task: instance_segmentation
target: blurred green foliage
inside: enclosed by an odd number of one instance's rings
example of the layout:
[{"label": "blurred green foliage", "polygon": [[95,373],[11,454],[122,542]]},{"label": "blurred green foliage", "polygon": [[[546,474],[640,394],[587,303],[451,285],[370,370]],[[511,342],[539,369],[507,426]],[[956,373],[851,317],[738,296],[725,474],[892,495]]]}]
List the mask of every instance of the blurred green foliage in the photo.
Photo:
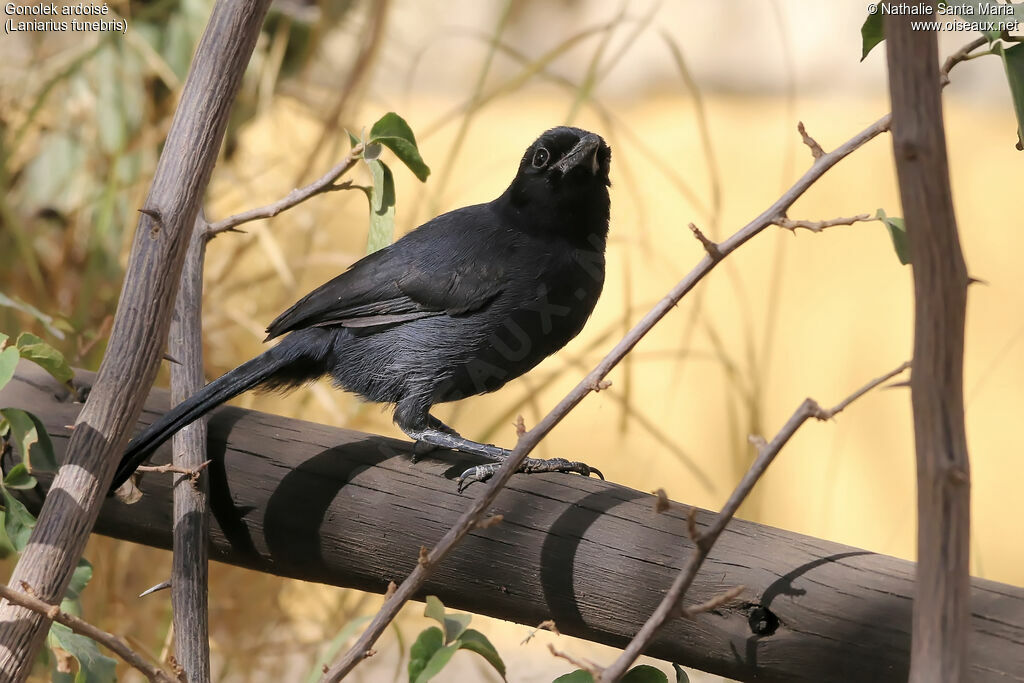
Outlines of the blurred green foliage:
[{"label": "blurred green foliage", "polygon": [[[195,48],[212,6],[212,0],[160,0],[111,3],[111,9],[128,19],[132,30],[126,34],[37,34],[31,42],[31,68],[15,73],[18,87],[0,97],[0,253],[1,327],[54,331],[51,322],[71,335],[56,344],[77,364],[95,367],[103,353],[102,342],[119,294],[124,263],[137,218]],[[300,77],[318,50],[322,36],[349,15],[355,0],[323,0],[311,3],[274,3],[234,107],[222,154],[231,156],[241,127],[257,113],[260,98],[275,90],[284,79]],[[23,309],[24,300],[48,314],[44,317]]]}]

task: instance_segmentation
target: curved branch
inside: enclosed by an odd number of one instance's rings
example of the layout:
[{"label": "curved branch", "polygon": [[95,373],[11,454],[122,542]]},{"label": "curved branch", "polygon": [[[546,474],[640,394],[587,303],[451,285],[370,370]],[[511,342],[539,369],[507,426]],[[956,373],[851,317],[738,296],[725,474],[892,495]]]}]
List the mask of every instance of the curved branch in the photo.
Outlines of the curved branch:
[{"label": "curved branch", "polygon": [[51,620],[66,626],[76,633],[89,638],[106,647],[144,675],[150,681],[156,683],[177,683],[177,679],[132,649],[123,638],[102,630],[78,617],[60,610],[59,606],[48,603],[31,594],[35,591],[26,583],[22,583],[23,592],[16,591],[4,585],[0,585],[0,596],[11,603],[26,608]]}]

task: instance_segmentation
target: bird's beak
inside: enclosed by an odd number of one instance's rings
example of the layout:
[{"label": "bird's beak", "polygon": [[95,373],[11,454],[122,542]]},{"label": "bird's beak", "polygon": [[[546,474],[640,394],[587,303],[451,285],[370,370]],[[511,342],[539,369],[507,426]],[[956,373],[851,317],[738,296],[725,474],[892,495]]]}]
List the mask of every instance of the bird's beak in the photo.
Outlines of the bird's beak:
[{"label": "bird's beak", "polygon": [[564,175],[574,168],[579,167],[587,168],[594,176],[598,173],[600,166],[597,155],[602,140],[595,134],[587,134],[577,142],[574,148],[553,165]]}]

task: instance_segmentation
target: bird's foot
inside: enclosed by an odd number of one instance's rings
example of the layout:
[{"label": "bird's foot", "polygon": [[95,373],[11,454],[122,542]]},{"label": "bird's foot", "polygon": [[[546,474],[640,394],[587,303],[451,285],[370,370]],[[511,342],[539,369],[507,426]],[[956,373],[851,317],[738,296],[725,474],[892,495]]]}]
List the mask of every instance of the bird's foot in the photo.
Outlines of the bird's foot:
[{"label": "bird's foot", "polygon": [[[516,472],[528,474],[551,472],[568,473],[575,473],[587,477],[594,474],[604,481],[603,475],[598,469],[581,462],[568,460],[563,458],[541,459],[527,458]],[[464,491],[469,485],[475,482],[483,482],[491,478],[502,466],[503,462],[495,462],[472,467],[464,471],[456,481],[460,492]]]},{"label": "bird's foot", "polygon": [[[445,448],[483,457],[494,462],[472,467],[464,471],[456,481],[460,492],[464,491],[472,482],[482,482],[491,478],[512,453],[508,450],[491,444],[483,444],[467,439],[431,416],[428,428],[420,430],[403,429],[408,436],[416,441],[413,457],[415,462],[416,457],[436,448]],[[561,458],[545,459],[527,458],[517,471],[528,474],[549,472],[574,473],[584,476],[595,474],[603,480],[603,475],[599,470],[584,463]]]}]

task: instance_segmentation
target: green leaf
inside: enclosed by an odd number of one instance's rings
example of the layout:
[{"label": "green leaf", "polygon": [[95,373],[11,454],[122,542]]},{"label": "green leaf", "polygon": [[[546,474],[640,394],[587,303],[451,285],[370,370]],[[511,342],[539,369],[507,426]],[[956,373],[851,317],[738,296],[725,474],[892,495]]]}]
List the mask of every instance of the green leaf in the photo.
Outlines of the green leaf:
[{"label": "green leaf", "polygon": [[884,25],[882,13],[876,9],[875,13],[869,14],[861,28],[862,44],[862,51],[861,62],[865,59],[872,49],[884,40]]},{"label": "green leaf", "polygon": [[668,678],[666,674],[655,667],[648,665],[639,665],[626,672],[620,683],[668,683]]},{"label": "green leaf", "polygon": [[357,146],[361,142],[359,138],[355,136],[352,132],[346,129],[346,132],[348,135],[351,147]]},{"label": "green leaf", "polygon": [[910,263],[911,259],[909,247],[909,238],[907,234],[904,219],[896,217],[888,217],[885,213],[881,208],[877,210],[875,218],[879,220],[885,225],[889,232],[891,237],[894,249],[902,265],[906,265]]},{"label": "green leaf", "polygon": [[370,195],[370,224],[367,248],[367,253],[372,253],[392,243],[394,237],[395,205],[395,189],[392,173],[385,163],[378,160],[366,161],[373,177],[373,185]]},{"label": "green leaf", "polygon": [[1002,57],[1011,94],[1018,127],[1018,139],[1016,146],[1018,150],[1024,150],[1024,43],[1018,43],[1008,49],[1000,45],[993,46],[993,51]]},{"label": "green leaf", "polygon": [[22,460],[26,465],[30,473],[41,471],[56,471],[58,467],[56,461],[51,441],[43,425],[35,415],[19,409],[12,408],[0,409],[0,414],[8,421],[13,436],[19,447]]},{"label": "green leaf", "polygon": [[[12,298],[0,293],[0,306],[10,307],[23,312],[31,316],[40,322],[46,328],[47,333],[58,339],[64,339],[64,335],[60,328],[54,324],[54,319],[37,308],[15,297]],[[65,189],[63,185],[56,190],[59,192]],[[3,340],[8,339],[7,335],[3,335]]]},{"label": "green leaf", "polygon": [[414,683],[426,683],[441,672],[458,649],[458,643],[453,643],[437,650],[429,660],[416,678]]},{"label": "green leaf", "polygon": [[13,378],[20,355],[18,349],[14,347],[8,347],[0,351],[0,390]]},{"label": "green leaf", "polygon": [[24,463],[18,463],[12,467],[3,480],[4,485],[8,488],[21,490],[34,488],[37,483],[36,479],[29,473],[28,469]]},{"label": "green leaf", "polygon": [[470,614],[447,614],[442,602],[435,596],[426,596],[424,616],[435,620],[444,627],[445,643],[451,643],[459,637],[466,629],[472,618]]},{"label": "green leaf", "polygon": [[483,657],[499,674],[504,680],[506,676],[506,668],[503,661],[494,646],[484,634],[474,629],[466,629],[457,640],[460,649],[465,649],[476,653]]},{"label": "green leaf", "polygon": [[61,383],[68,383],[73,377],[73,372],[62,353],[35,335],[28,333],[22,333],[18,338],[16,344],[23,358],[33,361],[48,372]]},{"label": "green leaf", "polygon": [[101,654],[96,643],[89,638],[75,633],[62,624],[54,623],[51,627],[48,636],[48,644],[52,647],[56,646],[70,654],[78,662],[78,672],[73,676],[54,672],[53,681],[80,683],[116,683],[116,660],[105,656]]},{"label": "green leaf", "polygon": [[367,615],[355,618],[345,624],[336,636],[332,639],[321,653],[317,661],[305,677],[305,683],[316,683],[323,678],[322,662],[333,662],[338,652],[355,633],[358,629],[371,620],[372,616]]},{"label": "green leaf", "polygon": [[73,573],[64,598],[66,600],[77,600],[93,576],[93,568],[90,562],[83,557],[79,561]]},{"label": "green leaf", "polygon": [[676,679],[676,683],[690,683],[690,679],[686,671],[679,665],[675,663],[671,663],[675,674]]},{"label": "green leaf", "polygon": [[554,679],[553,683],[593,683],[593,678],[590,673],[579,668],[578,670],[562,675],[555,679]]},{"label": "green leaf", "polygon": [[414,174],[423,183],[430,174],[430,170],[421,157],[413,132],[405,120],[394,112],[389,112],[376,122],[371,129],[368,142],[379,142],[388,147]]},{"label": "green leaf", "polygon": [[15,550],[21,552],[27,544],[36,520],[20,501],[13,497],[7,489],[0,487],[3,497],[5,506],[4,523],[5,530]]},{"label": "green leaf", "polygon": [[410,648],[408,669],[409,683],[415,683],[436,652],[444,647],[444,635],[439,627],[429,627],[420,633],[416,640]]}]

